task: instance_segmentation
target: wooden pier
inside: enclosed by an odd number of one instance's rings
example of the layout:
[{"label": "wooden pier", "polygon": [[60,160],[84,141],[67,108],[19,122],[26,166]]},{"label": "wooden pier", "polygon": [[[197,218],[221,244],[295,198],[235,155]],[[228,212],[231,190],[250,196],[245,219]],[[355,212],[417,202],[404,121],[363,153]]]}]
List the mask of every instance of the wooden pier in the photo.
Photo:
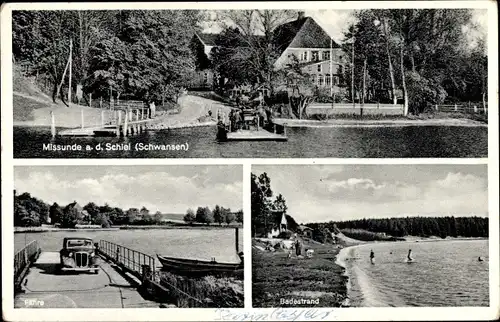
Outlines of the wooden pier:
[{"label": "wooden pier", "polygon": [[113,106],[113,109],[107,110],[101,110],[101,124],[85,125],[84,118],[84,111],[82,108],[81,125],[79,128],[61,130],[57,134],[55,129],[56,123],[55,116],[52,112],[52,137],[57,135],[64,136],[122,136],[124,137],[141,133],[147,130],[148,126],[154,121],[154,116],[150,114],[150,110],[143,106],[138,106],[134,107],[129,105],[123,105]]}]

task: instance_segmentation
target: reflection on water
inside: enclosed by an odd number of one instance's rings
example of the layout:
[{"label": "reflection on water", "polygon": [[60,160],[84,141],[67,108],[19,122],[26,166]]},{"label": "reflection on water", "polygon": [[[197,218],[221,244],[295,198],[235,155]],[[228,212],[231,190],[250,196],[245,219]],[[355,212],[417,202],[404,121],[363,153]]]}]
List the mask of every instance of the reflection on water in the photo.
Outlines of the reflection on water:
[{"label": "reflection on water", "polygon": [[[351,287],[349,295],[353,306],[381,307],[386,306],[402,307],[413,306],[489,306],[488,249],[488,240],[476,240],[474,241],[446,241],[411,243],[394,243],[372,244],[348,249],[346,264],[347,273],[350,278]],[[413,262],[409,263],[405,260],[408,249],[412,249]],[[369,253],[372,248],[375,254],[375,264],[370,264]],[[485,258],[484,262],[477,261],[479,256]]]},{"label": "reflection on water", "polygon": [[[84,158],[88,157],[103,158],[250,158],[322,158],[330,157],[349,158],[363,157],[382,158],[419,157],[487,157],[487,127],[408,126],[406,127],[377,127],[301,128],[287,128],[288,142],[230,142],[220,143],[215,140],[215,127],[202,127],[144,132],[139,135],[126,138],[82,138],[60,137],[52,140],[49,128],[34,128],[14,127],[14,158]],[[189,151],[118,151],[86,151],[85,146],[95,147],[98,143],[131,143],[132,148],[138,142],[157,144],[189,144]],[[43,144],[52,143],[57,144],[71,144],[76,143],[82,145],[84,151],[43,151]]]},{"label": "reflection on water", "polygon": [[[135,230],[95,231],[68,232],[66,231],[35,233],[18,233],[14,234],[15,251],[23,248],[25,244],[33,240],[37,240],[42,251],[59,251],[62,246],[63,237],[80,236],[91,237],[96,243],[100,240],[105,240],[145,253],[154,256],[158,254],[166,256],[210,260],[213,256],[217,261],[226,262],[240,262],[239,258],[236,253],[235,236],[234,229],[153,229],[147,230],[139,229]],[[242,234],[240,231],[239,238],[239,251],[243,250]]]}]

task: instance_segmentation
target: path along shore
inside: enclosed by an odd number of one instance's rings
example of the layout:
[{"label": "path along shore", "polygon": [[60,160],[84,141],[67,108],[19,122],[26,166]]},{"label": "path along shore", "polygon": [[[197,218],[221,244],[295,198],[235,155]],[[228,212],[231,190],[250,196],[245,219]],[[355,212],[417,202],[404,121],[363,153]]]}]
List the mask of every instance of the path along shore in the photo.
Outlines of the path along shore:
[{"label": "path along shore", "polygon": [[[56,115],[56,128],[73,128],[81,126],[81,111],[83,110],[86,124],[100,124],[101,109],[73,104],[70,108],[61,103],[55,104],[51,102],[46,98],[40,98],[29,96],[22,93],[14,92],[15,104],[36,105],[29,117],[17,117],[15,112],[13,126],[36,127],[51,127],[51,111]],[[180,97],[178,102],[179,108],[177,113],[159,112],[157,118],[151,125],[150,129],[155,130],[185,128],[204,126],[215,126],[217,109],[228,115],[230,107],[220,102],[197,96],[188,94]],[[465,118],[405,119],[382,119],[378,120],[340,119],[331,119],[322,121],[275,118],[272,120],[278,124],[284,124],[288,127],[390,127],[413,126],[443,126],[488,127],[486,123]],[[208,116],[210,110],[212,115]]]}]

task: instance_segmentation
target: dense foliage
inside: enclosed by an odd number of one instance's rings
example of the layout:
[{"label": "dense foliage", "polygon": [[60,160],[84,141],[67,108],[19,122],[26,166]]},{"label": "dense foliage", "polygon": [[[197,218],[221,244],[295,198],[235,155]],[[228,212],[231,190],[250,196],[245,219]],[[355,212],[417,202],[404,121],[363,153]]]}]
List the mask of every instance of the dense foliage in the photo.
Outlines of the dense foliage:
[{"label": "dense foliage", "polygon": [[477,30],[473,19],[473,10],[465,9],[371,9],[357,11],[355,15],[356,20],[344,35],[344,50],[350,62],[354,61],[354,85],[352,81],[352,72],[350,67],[345,70],[350,97],[355,97],[360,101],[395,101],[396,97],[401,100],[406,97],[409,113],[421,113],[430,105],[443,103],[446,99],[450,101],[478,101],[485,100],[487,85],[487,57],[484,43],[486,35],[472,36]]},{"label": "dense foliage", "polygon": [[[112,225],[157,225],[169,223],[169,217],[159,212],[151,213],[146,207],[138,208],[130,208],[127,210],[117,207],[113,207],[107,204],[100,206],[91,201],[82,207],[75,202],[69,204],[65,206],[60,206],[57,202],[50,205],[38,199],[33,197],[28,193],[24,193],[20,195],[14,194],[14,225],[27,227],[36,226],[47,224],[57,225],[61,227],[73,228],[77,225],[98,225],[102,227],[109,227]],[[234,212],[227,208],[217,206],[222,217],[217,220],[218,224],[236,222],[243,223],[243,214],[242,210]],[[208,223],[213,222],[214,218],[211,210],[207,207],[204,208],[200,207],[198,211],[202,217],[198,218],[205,221],[199,221],[192,210],[184,217],[184,221],[189,222],[197,222]]]},{"label": "dense foliage", "polygon": [[189,45],[204,12],[193,10],[160,10],[56,11],[13,11],[13,55],[16,61],[23,63],[34,75],[47,77],[52,85],[52,93],[54,101],[58,92],[58,85],[62,79],[69,56],[71,39],[73,46],[72,90],[75,91],[77,84],[83,85],[83,91],[87,94],[93,93],[95,97],[116,98],[125,93],[128,97],[143,99],[168,99],[175,100],[179,90],[195,67],[193,56]]},{"label": "dense foliage", "polygon": [[184,217],[184,222],[191,224],[196,223],[209,225],[213,223],[221,225],[224,223],[228,225],[234,222],[239,223],[243,223],[243,211],[232,212],[230,208],[225,208],[221,206],[217,205],[212,210],[208,207],[198,207],[195,213],[192,209],[188,209]]},{"label": "dense foliage", "polygon": [[395,218],[373,219],[364,219],[348,221],[323,223],[313,223],[307,225],[313,228],[323,225],[333,231],[334,227],[336,226],[343,231],[346,229],[357,230],[363,230],[378,233],[384,233],[389,236],[400,237],[409,235],[422,237],[437,236],[443,238],[448,236],[453,237],[488,237],[488,218],[478,217],[461,217],[447,216],[445,217],[411,217]]}]

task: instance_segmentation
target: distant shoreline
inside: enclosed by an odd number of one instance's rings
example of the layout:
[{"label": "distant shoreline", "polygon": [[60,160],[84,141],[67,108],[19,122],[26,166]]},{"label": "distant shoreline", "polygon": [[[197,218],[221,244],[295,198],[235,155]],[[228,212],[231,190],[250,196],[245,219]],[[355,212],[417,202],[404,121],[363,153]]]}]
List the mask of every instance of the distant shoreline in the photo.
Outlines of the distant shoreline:
[{"label": "distant shoreline", "polygon": [[204,226],[200,225],[184,225],[163,225],[141,226],[118,226],[107,228],[69,228],[47,227],[14,227],[14,233],[32,233],[55,232],[85,232],[108,231],[133,230],[142,230],[165,229],[205,229],[211,230],[226,229],[243,228],[242,225],[221,226],[215,225]]}]

